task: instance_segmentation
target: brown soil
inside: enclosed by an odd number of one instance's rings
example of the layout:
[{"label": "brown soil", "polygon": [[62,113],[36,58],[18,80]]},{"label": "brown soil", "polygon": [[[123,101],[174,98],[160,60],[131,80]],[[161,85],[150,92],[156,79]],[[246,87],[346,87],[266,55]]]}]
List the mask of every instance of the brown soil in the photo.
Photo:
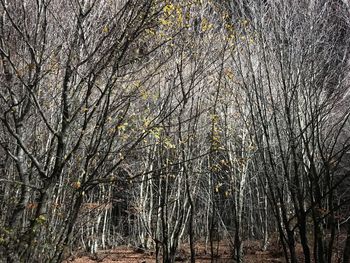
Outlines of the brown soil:
[{"label": "brown soil", "polygon": [[[141,252],[129,247],[122,246],[113,250],[107,251],[100,251],[96,256],[88,256],[87,254],[77,253],[63,263],[96,263],[94,262],[112,263],[116,262],[123,263],[155,263],[154,251],[149,251]],[[245,263],[281,263],[285,262],[282,253],[272,249],[268,251],[260,251],[257,242],[251,242],[245,245]],[[218,256],[216,257],[215,262],[220,263],[227,263],[234,262],[230,255],[231,251],[228,245],[220,244]],[[205,245],[198,245],[196,248],[196,262],[201,263],[207,263],[211,262],[210,252],[206,250]],[[188,247],[184,247],[179,250],[178,262],[189,262],[190,257]]]},{"label": "brown soil", "polygon": [[[77,252],[68,259],[63,262],[66,263],[97,263],[95,262],[112,263],[116,262],[123,263],[155,263],[155,258],[154,251],[149,250],[145,251],[135,249],[135,248],[125,246],[121,246],[112,250],[104,251],[99,251],[98,255],[92,256],[86,253],[81,253]],[[258,241],[245,241],[244,244],[245,263],[285,263],[283,255],[282,249],[278,242],[272,239],[268,248],[267,251],[261,251],[261,243]],[[215,260],[216,263],[233,263],[234,261],[231,257],[231,250],[228,242],[220,241],[219,245],[218,254]],[[199,242],[196,246],[196,263],[207,263],[211,262],[210,251],[210,247],[205,246],[204,242]],[[335,241],[334,258],[332,262],[339,262],[342,255],[346,238],[346,233],[342,233],[337,236]],[[176,262],[184,262],[188,263],[190,258],[189,247],[187,244],[179,248],[178,261]],[[304,262],[301,244],[296,244],[296,253],[299,261]]]}]

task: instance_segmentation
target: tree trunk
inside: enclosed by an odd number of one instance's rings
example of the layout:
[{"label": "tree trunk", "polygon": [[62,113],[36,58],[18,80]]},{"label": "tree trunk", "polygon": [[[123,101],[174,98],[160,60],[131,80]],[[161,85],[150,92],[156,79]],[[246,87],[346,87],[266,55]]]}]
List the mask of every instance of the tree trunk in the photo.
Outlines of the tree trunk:
[{"label": "tree trunk", "polygon": [[350,263],[350,221],[348,221],[347,224],[348,229],[347,230],[347,237],[345,246],[343,254],[343,263]]}]

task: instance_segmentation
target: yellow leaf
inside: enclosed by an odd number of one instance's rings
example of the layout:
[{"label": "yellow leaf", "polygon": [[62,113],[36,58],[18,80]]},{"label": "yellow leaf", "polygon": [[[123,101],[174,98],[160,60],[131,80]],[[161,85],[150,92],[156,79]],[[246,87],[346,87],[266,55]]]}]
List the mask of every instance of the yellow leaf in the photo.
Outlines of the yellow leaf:
[{"label": "yellow leaf", "polygon": [[169,138],[165,138],[164,142],[165,148],[170,149],[175,149],[176,147],[171,141]]},{"label": "yellow leaf", "polygon": [[172,22],[168,20],[161,18],[159,18],[159,21],[162,25],[167,26],[171,26]]},{"label": "yellow leaf", "polygon": [[146,29],[145,32],[150,35],[156,35],[156,32],[152,29]]},{"label": "yellow leaf", "polygon": [[125,131],[128,125],[128,123],[126,122],[122,124],[121,124],[116,128],[121,131]]},{"label": "yellow leaf", "polygon": [[40,224],[41,224],[45,223],[46,219],[46,218],[44,215],[40,215],[37,219],[36,217],[36,222]]},{"label": "yellow leaf", "polygon": [[108,33],[109,31],[109,30],[108,26],[104,26],[103,31],[102,29],[103,33]]},{"label": "yellow leaf", "polygon": [[72,186],[74,189],[78,189],[82,186],[81,185],[80,181],[77,181],[73,183]]}]

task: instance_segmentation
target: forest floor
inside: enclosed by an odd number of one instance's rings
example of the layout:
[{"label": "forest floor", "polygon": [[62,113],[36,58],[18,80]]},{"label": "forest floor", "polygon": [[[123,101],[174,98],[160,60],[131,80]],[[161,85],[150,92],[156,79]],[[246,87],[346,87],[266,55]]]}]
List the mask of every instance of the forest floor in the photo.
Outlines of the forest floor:
[{"label": "forest floor", "polygon": [[[116,262],[121,263],[155,263],[155,259],[153,251],[147,251],[141,252],[130,247],[122,246],[113,250],[105,251],[100,251],[97,255],[93,256],[84,255],[83,253],[78,253],[67,260],[63,263],[96,263],[94,262],[112,263]],[[274,246],[265,251],[261,251],[257,242],[251,242],[245,245],[245,263],[281,263],[285,262],[282,252]],[[216,256],[215,262],[220,263],[225,263],[234,262],[231,256],[231,248],[226,244],[220,244],[217,258]],[[207,263],[211,262],[210,251],[209,253],[204,245],[196,245],[196,263]],[[190,256],[188,246],[180,247],[176,262],[190,262]]]},{"label": "forest floor", "polygon": [[[154,251],[150,250],[143,251],[132,247],[121,246],[112,250],[100,251],[94,256],[78,252],[63,262],[64,263],[94,263],[98,262],[109,263],[156,263],[155,258]],[[244,241],[244,263],[285,263],[281,246],[276,242],[270,242],[270,243],[266,251],[261,251],[261,243],[258,241]],[[219,249],[215,250],[217,255],[214,262],[219,263],[231,263],[235,262],[231,256],[231,249],[228,243],[221,241],[219,244]],[[195,246],[196,254],[196,263],[211,263],[210,247],[205,245],[204,243],[200,243]],[[340,262],[339,256],[341,257],[346,237],[345,233],[336,239],[337,240],[334,252],[334,258],[332,262]],[[176,261],[180,263],[182,262],[186,263],[190,262],[189,245],[183,245],[178,250]],[[298,258],[298,262],[304,262],[301,244],[296,244],[296,253]]]}]

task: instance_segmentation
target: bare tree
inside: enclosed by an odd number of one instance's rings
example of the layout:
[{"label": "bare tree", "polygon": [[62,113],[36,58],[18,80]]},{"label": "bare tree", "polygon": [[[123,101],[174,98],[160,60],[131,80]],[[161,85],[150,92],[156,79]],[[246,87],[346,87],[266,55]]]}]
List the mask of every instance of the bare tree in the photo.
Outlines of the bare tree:
[{"label": "bare tree", "polygon": [[[1,177],[6,186],[6,194],[2,202],[7,204],[7,214],[3,216],[2,227],[2,252],[9,261],[30,260],[60,261],[69,245],[79,210],[89,189],[105,180],[114,181],[119,176],[114,173],[129,156],[133,149],[140,143],[151,127],[172,112],[156,105],[150,108],[153,118],[149,120],[146,129],[134,129],[127,138],[121,138],[121,128],[128,114],[138,111],[134,107],[140,99],[138,94],[152,89],[152,74],[167,58],[156,62],[152,62],[152,55],[166,40],[162,39],[149,41],[151,37],[147,32],[157,26],[155,18],[163,7],[151,1],[138,2],[132,1],[122,1],[115,4],[96,1],[3,1],[1,3],[1,44],[2,76],[1,99],[3,106],[1,112],[1,122],[3,133],[1,139],[2,150],[13,164]],[[143,85],[138,85],[133,77],[145,71],[150,63],[154,63],[146,78],[138,80]],[[169,94],[161,93],[163,100]],[[147,40],[149,46],[143,46]]]},{"label": "bare tree", "polygon": [[[0,191],[0,248],[1,258],[9,262],[30,261],[60,262],[73,251],[81,248],[93,253],[122,244],[135,246],[142,250],[155,249],[156,262],[174,262],[182,243],[188,244],[192,263],[196,258],[196,241],[210,245],[211,259],[214,263],[223,239],[231,245],[234,259],[243,263],[245,240],[252,239],[262,240],[262,249],[268,248],[269,237],[276,230],[287,262],[299,262],[296,244],[301,243],[304,262],[330,263],[335,260],[336,235],[345,231],[349,216],[349,194],[346,186],[349,182],[349,75],[349,7],[345,2],[332,0],[312,1],[135,1],[59,0],[18,1],[0,0]],[[342,257],[345,263],[349,257],[349,229]]]},{"label": "bare tree", "polygon": [[[238,82],[245,92],[249,103],[255,141],[258,146],[264,174],[268,181],[267,193],[277,221],[281,239],[284,245],[287,262],[297,262],[295,247],[296,242],[299,238],[303,248],[305,262],[311,262],[311,257],[318,262],[331,262],[335,231],[334,214],[336,210],[334,196],[337,186],[349,175],[337,176],[338,166],[349,147],[348,140],[343,140],[341,134],[347,133],[349,105],[343,102],[347,87],[344,81],[347,76],[342,73],[348,64],[348,51],[344,41],[344,34],[348,34],[342,23],[338,22],[334,24],[330,22],[334,16],[340,16],[342,11],[339,6],[334,10],[336,4],[325,1],[321,3],[306,3],[300,1],[291,3],[263,3],[251,5],[250,13],[254,18],[241,28],[241,34],[245,35],[236,41],[239,51],[233,53],[234,64],[239,75]],[[315,242],[312,254],[309,233],[313,233]],[[308,225],[309,219],[312,219],[312,226]],[[326,238],[328,230],[331,238]],[[312,28],[308,32],[305,28]]]}]

